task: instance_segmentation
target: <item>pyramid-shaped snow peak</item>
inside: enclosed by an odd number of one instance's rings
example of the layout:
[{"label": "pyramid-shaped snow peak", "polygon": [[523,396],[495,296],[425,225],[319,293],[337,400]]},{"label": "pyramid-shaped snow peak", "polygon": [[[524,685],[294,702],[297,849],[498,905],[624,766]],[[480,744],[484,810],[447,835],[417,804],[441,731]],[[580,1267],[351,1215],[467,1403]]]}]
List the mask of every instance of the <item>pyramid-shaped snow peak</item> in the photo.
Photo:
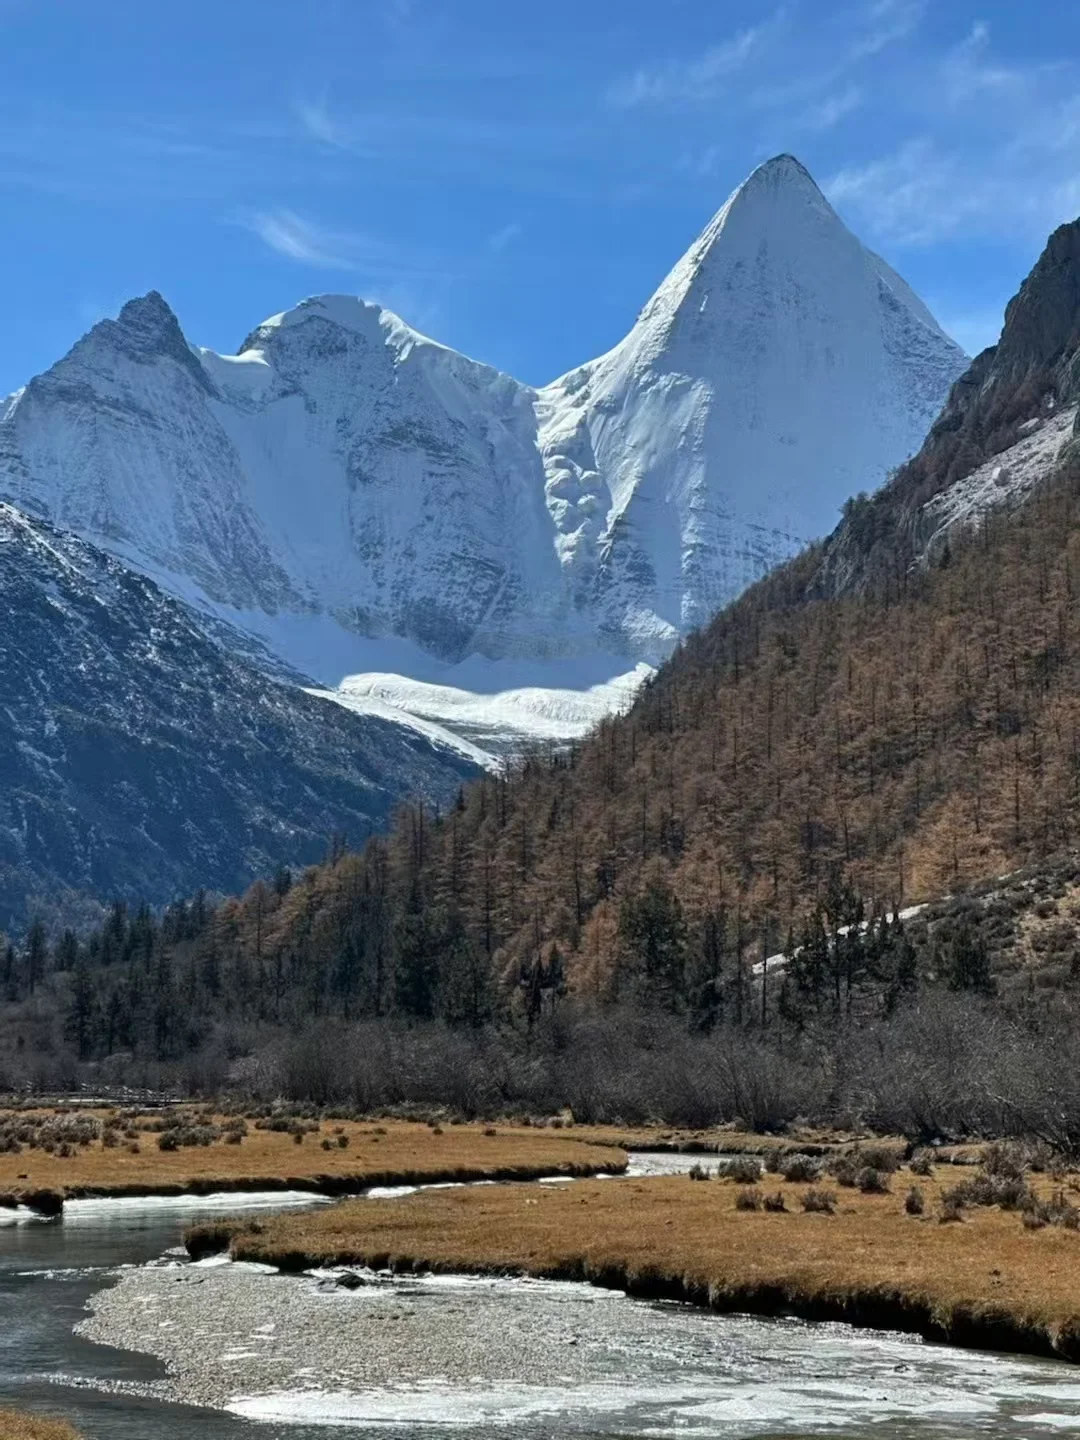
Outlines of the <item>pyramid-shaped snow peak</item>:
[{"label": "pyramid-shaped snow peak", "polygon": [[784,155],[760,167],[735,192],[649,301],[628,337],[607,355],[557,381],[543,392],[542,444],[549,492],[569,502],[559,516],[563,546],[580,570],[591,568],[590,582],[608,624],[635,651],[646,652],[698,624],[802,543],[831,529],[844,498],[882,482],[890,469],[916,450],[965,358],[902,279],[849,232],[799,161]]},{"label": "pyramid-shaped snow peak", "polygon": [[523,664],[608,653],[655,662],[683,634],[801,544],[830,528],[845,497],[876,485],[919,444],[965,359],[902,280],[848,231],[799,162],[785,155],[760,167],[738,188],[656,292],[621,345],[538,391],[425,338],[389,312],[349,297],[321,296],[257,326],[237,356],[192,348],[165,302],[153,293],[97,327],[63,360],[0,408],[0,496],[85,535],[194,602],[250,632],[308,674],[331,683],[350,671],[398,669],[428,680],[470,655]]}]

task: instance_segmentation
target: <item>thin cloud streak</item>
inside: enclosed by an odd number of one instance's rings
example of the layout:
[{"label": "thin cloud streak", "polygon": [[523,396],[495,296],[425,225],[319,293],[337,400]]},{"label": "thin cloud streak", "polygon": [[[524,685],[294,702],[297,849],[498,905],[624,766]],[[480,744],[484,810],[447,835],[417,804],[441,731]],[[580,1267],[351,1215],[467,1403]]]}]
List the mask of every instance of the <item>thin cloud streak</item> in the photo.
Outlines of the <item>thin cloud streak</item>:
[{"label": "thin cloud streak", "polygon": [[925,87],[921,131],[887,153],[860,165],[842,167],[823,186],[833,202],[850,210],[876,237],[899,245],[927,247],[959,236],[1016,237],[1035,242],[1062,221],[1074,218],[1080,203],[1080,98],[1076,95],[1080,69],[1075,63],[1003,63],[993,53],[989,28],[980,23],[940,58]]},{"label": "thin cloud streak", "polygon": [[345,148],[348,144],[348,136],[340,124],[331,113],[325,100],[299,101],[294,105],[294,111],[304,130],[309,136],[323,144],[336,148]]},{"label": "thin cloud streak", "polygon": [[855,39],[848,52],[848,61],[854,63],[876,56],[892,45],[908,38],[918,29],[927,10],[927,0],[875,0],[863,13],[861,20],[864,33]]},{"label": "thin cloud streak", "polygon": [[261,239],[269,248],[290,259],[319,268],[349,270],[356,269],[355,262],[337,252],[340,241],[349,237],[332,236],[288,209],[272,212],[254,211],[239,216],[239,223]]},{"label": "thin cloud streak", "polygon": [[799,120],[800,128],[811,131],[822,132],[833,128],[857,110],[861,108],[864,102],[864,94],[860,87],[852,85],[843,91],[827,97],[822,101],[808,108]]},{"label": "thin cloud streak", "polygon": [[521,225],[512,221],[489,236],[486,244],[489,251],[496,254],[500,254],[523,234],[523,229]]},{"label": "thin cloud streak", "polygon": [[716,97],[727,81],[763,49],[771,34],[786,16],[786,9],[781,9],[767,22],[740,31],[691,59],[670,60],[656,67],[642,67],[613,86],[608,93],[609,103],[617,109],[629,109],[649,105],[700,104]]}]

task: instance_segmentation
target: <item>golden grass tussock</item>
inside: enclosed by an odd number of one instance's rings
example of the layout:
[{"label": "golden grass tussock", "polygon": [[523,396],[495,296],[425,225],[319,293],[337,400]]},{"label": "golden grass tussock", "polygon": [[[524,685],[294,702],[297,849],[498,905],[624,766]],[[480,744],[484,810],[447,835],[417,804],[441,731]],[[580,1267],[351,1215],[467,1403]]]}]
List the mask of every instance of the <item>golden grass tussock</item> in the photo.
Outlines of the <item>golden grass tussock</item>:
[{"label": "golden grass tussock", "polygon": [[[55,1195],[66,1197],[289,1188],[348,1193],[374,1185],[474,1179],[532,1179],[544,1175],[584,1175],[600,1170],[617,1171],[625,1167],[625,1155],[616,1146],[591,1144],[575,1132],[481,1124],[436,1126],[403,1121],[294,1121],[290,1130],[246,1126],[237,1143],[237,1121],[224,1116],[182,1115],[184,1125],[175,1132],[185,1138],[175,1146],[156,1128],[165,1117],[150,1115],[118,1121],[104,1112],[80,1113],[79,1120],[112,1121],[111,1133],[99,1123],[100,1134],[85,1144],[66,1143],[47,1152],[38,1143],[0,1154],[0,1201]],[[0,1123],[26,1124],[26,1111],[0,1112]],[[202,1132],[202,1143],[192,1143],[192,1135]]]},{"label": "golden grass tussock", "polygon": [[[942,1224],[943,1196],[954,1177],[919,1176],[924,1212],[913,1217],[905,1206],[913,1178],[902,1169],[884,1194],[848,1187],[832,1192],[834,1209],[803,1204],[824,1192],[809,1185],[768,1178],[770,1206],[746,1205],[746,1188],[730,1182],[691,1183],[684,1177],[587,1181],[564,1187],[518,1186],[426,1192],[396,1201],[349,1202],[320,1212],[229,1222],[189,1232],[189,1246],[198,1253],[228,1245],[234,1256],[296,1269],[335,1263],[589,1280],[643,1296],[684,1299],[729,1312],[786,1313],[910,1331],[953,1343],[1080,1358],[1080,1235],[1058,1224],[1029,1229],[1018,1214],[994,1208],[961,1208],[959,1223]],[[1038,1194],[1049,1193],[1050,1182],[1039,1181]]]},{"label": "golden grass tussock", "polygon": [[64,1421],[35,1416],[9,1409],[0,1409],[0,1440],[80,1440],[78,1433]]}]

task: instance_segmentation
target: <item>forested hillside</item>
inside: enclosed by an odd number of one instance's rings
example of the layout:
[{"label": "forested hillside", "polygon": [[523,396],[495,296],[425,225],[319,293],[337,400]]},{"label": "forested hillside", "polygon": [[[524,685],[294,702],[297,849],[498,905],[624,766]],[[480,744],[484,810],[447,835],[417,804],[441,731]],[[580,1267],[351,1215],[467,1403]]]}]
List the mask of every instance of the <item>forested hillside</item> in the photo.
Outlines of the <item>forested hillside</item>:
[{"label": "forested hillside", "polygon": [[[118,907],[90,943],[36,933],[0,967],[18,1033],[48,1039],[73,1068],[119,1056],[168,1068],[200,1056],[201,1074],[304,1094],[390,1100],[468,1097],[467,1104],[569,1104],[592,1115],[737,1115],[763,1125],[810,1113],[826,1119],[862,1115],[924,1135],[979,1127],[1047,1130],[1080,1145],[1080,1110],[1035,1080],[1074,1031],[1076,867],[1068,854],[1080,841],[1080,464],[1066,424],[1079,394],[1080,224],[1058,232],[1010,311],[1001,345],[973,363],[923,450],[877,498],[854,502],[837,533],[755,587],[681,647],[625,716],[606,721],[580,746],[545,751],[465,786],[449,809],[408,805],[387,836],[223,903],[175,906],[160,920]],[[1050,434],[1037,483],[994,485],[994,502],[932,526],[926,501],[949,494],[995,455],[1007,482],[1019,441]],[[1052,892],[1021,885],[1007,902],[971,887],[1022,867],[1054,877]],[[951,894],[960,897],[906,925],[887,917],[904,907]],[[949,1073],[932,1081],[928,1067],[943,1056]]]},{"label": "forested hillside", "polygon": [[263,963],[300,965],[311,976],[332,964],[351,968],[357,1007],[369,1014],[395,1007],[477,1022],[532,975],[544,986],[610,999],[641,991],[641,972],[667,974],[652,988],[683,1004],[704,972],[777,952],[816,909],[847,889],[868,914],[898,908],[1004,872],[1070,846],[1080,827],[1080,464],[1069,444],[1025,505],[1006,504],[941,535],[927,554],[920,506],[1016,441],[1021,429],[1076,401],[1080,307],[1080,224],[1058,231],[1010,309],[1000,346],[973,363],[920,454],[874,500],[854,502],[837,534],[755,587],[681,648],[626,715],[606,722],[580,747],[532,755],[513,770],[468,786],[448,814],[413,805],[402,813],[390,836],[307,876],[280,905],[268,907],[261,889],[219,912],[224,943]]}]

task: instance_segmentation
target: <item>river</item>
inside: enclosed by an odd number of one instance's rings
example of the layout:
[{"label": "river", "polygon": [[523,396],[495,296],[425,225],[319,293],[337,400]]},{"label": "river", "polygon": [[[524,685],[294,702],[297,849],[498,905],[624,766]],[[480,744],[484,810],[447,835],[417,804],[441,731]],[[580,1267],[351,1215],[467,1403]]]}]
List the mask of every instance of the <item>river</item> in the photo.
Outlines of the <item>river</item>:
[{"label": "river", "polygon": [[[503,1440],[551,1440],[555,1437],[830,1437],[925,1440],[978,1435],[1028,1440],[1080,1430],[1080,1372],[1064,1365],[929,1346],[914,1338],[793,1321],[714,1316],[683,1305],[647,1303],[583,1286],[508,1280],[366,1276],[360,1288],[345,1289],[332,1274],[291,1277],[214,1261],[191,1265],[177,1251],[183,1225],[215,1204],[233,1213],[240,1202],[236,1195],[217,1200],[83,1202],[69,1205],[62,1221],[10,1223],[0,1228],[0,1400],[68,1415],[91,1440],[325,1440],[331,1435],[369,1440],[434,1440],[441,1432]],[[634,1169],[683,1168],[682,1157],[635,1159]],[[261,1202],[280,1209],[281,1195]]]}]

